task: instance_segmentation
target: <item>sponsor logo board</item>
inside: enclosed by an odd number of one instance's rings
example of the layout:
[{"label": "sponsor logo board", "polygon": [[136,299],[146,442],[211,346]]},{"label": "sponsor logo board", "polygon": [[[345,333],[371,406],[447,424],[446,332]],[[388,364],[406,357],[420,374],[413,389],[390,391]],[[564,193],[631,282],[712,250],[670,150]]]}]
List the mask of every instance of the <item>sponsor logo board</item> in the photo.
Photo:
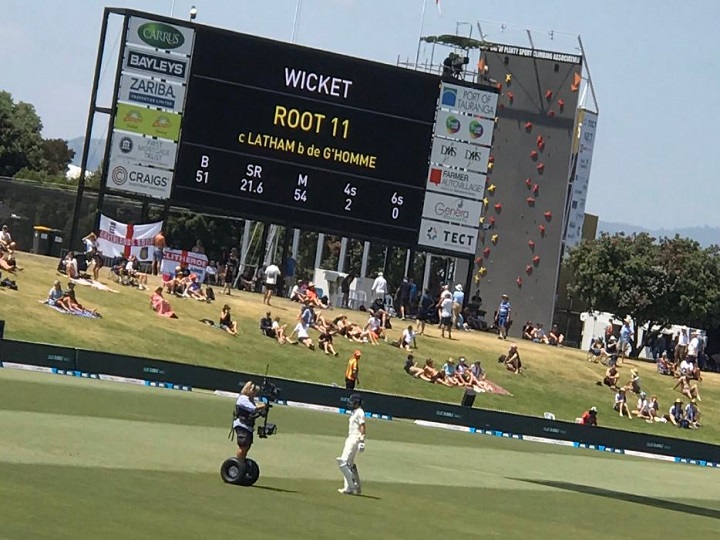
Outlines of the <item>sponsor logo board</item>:
[{"label": "sponsor logo board", "polygon": [[153,139],[127,133],[117,132],[113,132],[112,143],[110,158],[119,157],[140,165],[160,167],[168,169],[173,169],[175,165],[177,150],[177,143],[170,141],[159,139]]},{"label": "sponsor logo board", "polygon": [[123,62],[123,71],[142,74],[148,76],[154,76],[166,79],[171,79],[186,82],[188,69],[188,60],[184,58],[167,54],[156,53],[130,47],[126,47]]},{"label": "sponsor logo board", "polygon": [[185,92],[185,87],[181,84],[175,83],[154,78],[146,78],[130,74],[123,74],[120,80],[120,84],[118,96],[118,100],[127,102],[138,103],[154,107],[160,107],[177,111],[181,111],[183,107]]},{"label": "sponsor logo board", "polygon": [[465,254],[475,255],[476,251],[478,229],[474,228],[464,227],[457,225],[435,221],[423,218],[421,223],[418,241],[419,245]]},{"label": "sponsor logo board", "polygon": [[470,227],[478,227],[483,203],[480,201],[465,199],[455,196],[441,194],[427,191],[425,195],[422,217],[449,222]]},{"label": "sponsor logo board", "polygon": [[434,133],[436,136],[452,138],[476,144],[486,145],[490,146],[492,143],[492,137],[494,126],[494,121],[489,119],[478,117],[473,117],[449,111],[438,110]]},{"label": "sponsor logo board", "polygon": [[439,167],[430,167],[428,174],[426,189],[432,191],[479,200],[483,199],[486,181],[486,175],[470,171],[463,171]]},{"label": "sponsor logo board", "polygon": [[464,113],[495,119],[498,98],[498,94],[479,89],[475,89],[443,82],[441,85],[440,100],[440,107]]},{"label": "sponsor logo board", "polygon": [[179,137],[181,120],[181,115],[174,113],[165,111],[146,108],[122,103],[118,103],[117,108],[114,125],[115,129],[161,138],[177,141]]},{"label": "sponsor logo board", "polygon": [[173,274],[177,266],[180,266],[185,263],[190,273],[197,274],[199,283],[203,283],[205,278],[205,274],[208,264],[208,260],[207,255],[203,254],[165,248],[163,251],[163,258],[160,270],[162,274]]},{"label": "sponsor logo board", "polygon": [[124,158],[115,157],[110,160],[106,182],[106,187],[113,190],[120,191],[162,199],[169,198],[171,191],[173,179],[173,172],[160,169],[151,168],[135,164],[131,161]]},{"label": "sponsor logo board", "polygon": [[430,161],[435,164],[454,167],[476,172],[483,173],[487,172],[487,166],[490,154],[490,148],[475,145],[464,142],[434,137],[433,142]]},{"label": "sponsor logo board", "polygon": [[181,54],[191,54],[193,43],[194,30],[184,27],[168,24],[139,17],[130,17],[126,42],[166,50]]}]

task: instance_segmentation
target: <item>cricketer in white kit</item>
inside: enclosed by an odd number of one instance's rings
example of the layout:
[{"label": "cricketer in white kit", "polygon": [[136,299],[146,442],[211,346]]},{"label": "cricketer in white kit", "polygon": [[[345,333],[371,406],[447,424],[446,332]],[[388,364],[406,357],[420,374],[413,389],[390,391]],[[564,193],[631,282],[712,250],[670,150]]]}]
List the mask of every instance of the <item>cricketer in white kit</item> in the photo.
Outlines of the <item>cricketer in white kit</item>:
[{"label": "cricketer in white kit", "polygon": [[352,394],[348,401],[353,411],[349,419],[349,425],[348,436],[345,442],[341,457],[336,458],[339,467],[344,477],[344,487],[337,490],[341,493],[346,494],[361,494],[362,490],[361,483],[357,467],[355,463],[355,457],[358,452],[363,452],[365,448],[365,435],[366,431],[365,420],[365,414],[362,408],[362,397],[358,394]]}]

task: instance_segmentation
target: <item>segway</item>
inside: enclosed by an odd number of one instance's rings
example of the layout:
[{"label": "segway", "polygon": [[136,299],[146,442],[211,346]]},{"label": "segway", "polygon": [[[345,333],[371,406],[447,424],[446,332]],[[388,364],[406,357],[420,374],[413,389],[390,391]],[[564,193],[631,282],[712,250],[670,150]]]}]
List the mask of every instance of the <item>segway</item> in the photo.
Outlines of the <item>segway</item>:
[{"label": "segway", "polygon": [[243,486],[251,486],[256,483],[260,475],[260,470],[258,464],[252,459],[246,458],[244,467],[236,458],[229,458],[222,464],[220,472],[222,480],[226,483]]}]

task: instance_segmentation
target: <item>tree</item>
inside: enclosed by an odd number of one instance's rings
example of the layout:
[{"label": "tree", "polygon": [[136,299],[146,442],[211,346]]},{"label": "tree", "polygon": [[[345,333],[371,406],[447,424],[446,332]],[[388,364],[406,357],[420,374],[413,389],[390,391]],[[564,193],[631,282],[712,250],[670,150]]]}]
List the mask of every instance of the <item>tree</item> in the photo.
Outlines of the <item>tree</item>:
[{"label": "tree", "polygon": [[619,316],[630,315],[638,327],[647,323],[651,329],[654,325],[684,324],[689,326],[709,328],[720,324],[720,259],[717,248],[701,249],[697,242],[680,238],[656,240],[645,233],[628,236],[603,234],[600,238],[584,242],[571,250],[565,263],[571,268],[572,276],[568,291],[585,301],[594,310],[609,312]]},{"label": "tree", "polygon": [[65,175],[68,167],[75,155],[75,151],[69,148],[67,141],[60,139],[44,139],[43,144],[44,157],[47,163],[46,168],[47,172],[51,175]]},{"label": "tree", "polygon": [[8,92],[0,91],[0,176],[13,176],[21,169],[25,167],[32,170],[40,171],[45,170],[47,164],[43,147],[43,141],[41,136],[42,124],[32,105],[23,102],[15,103]]}]

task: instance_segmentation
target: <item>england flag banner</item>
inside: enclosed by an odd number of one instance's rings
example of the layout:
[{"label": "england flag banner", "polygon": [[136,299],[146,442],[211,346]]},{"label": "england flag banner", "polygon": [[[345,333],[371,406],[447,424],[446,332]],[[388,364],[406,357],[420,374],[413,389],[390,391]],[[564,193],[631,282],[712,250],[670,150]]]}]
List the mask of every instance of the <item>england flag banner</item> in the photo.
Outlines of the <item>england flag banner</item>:
[{"label": "england flag banner", "polygon": [[127,258],[131,255],[137,256],[138,260],[148,262],[153,260],[154,251],[153,238],[162,231],[163,221],[145,224],[126,224],[111,219],[106,216],[101,215],[98,237],[98,249],[105,257],[123,257]]},{"label": "england flag banner", "polygon": [[190,252],[165,248],[163,251],[163,258],[160,270],[162,274],[173,274],[177,266],[182,266],[186,264],[188,269],[191,274],[196,274],[200,283],[204,283],[206,269],[208,264],[208,259],[205,254]]}]

